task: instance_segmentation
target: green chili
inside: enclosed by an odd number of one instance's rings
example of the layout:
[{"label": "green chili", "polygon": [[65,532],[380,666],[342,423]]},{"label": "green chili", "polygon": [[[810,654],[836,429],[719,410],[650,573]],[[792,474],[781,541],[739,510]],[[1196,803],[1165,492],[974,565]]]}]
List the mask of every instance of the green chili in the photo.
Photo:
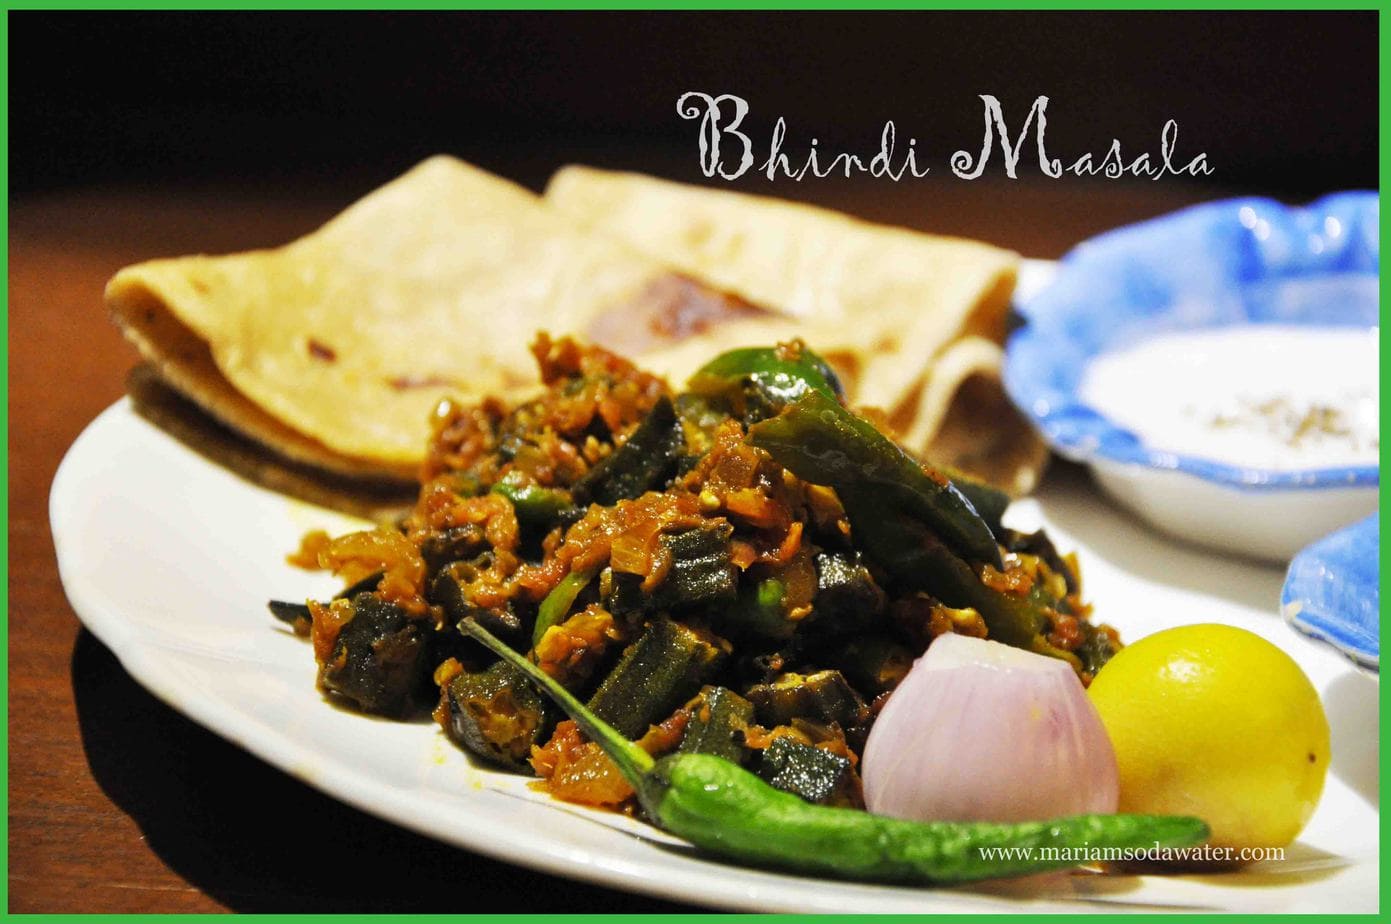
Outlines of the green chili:
[{"label": "green chili", "polygon": [[512,504],[518,520],[524,523],[536,525],[548,525],[559,520],[569,511],[575,509],[570,493],[562,489],[548,488],[533,484],[522,484],[510,477],[505,477],[490,488],[491,493],[498,494],[508,499]]},{"label": "green chili", "polygon": [[570,572],[548,593],[539,606],[533,633],[533,646],[539,643],[544,634],[549,628],[562,622],[576,599],[597,573],[597,568]]},{"label": "green chili", "polygon": [[[819,391],[807,391],[775,417],[750,427],[748,442],[768,452],[780,464],[805,481],[833,487],[844,501],[848,492],[881,498],[887,505],[899,507],[921,520],[962,558],[1003,567],[1000,552],[990,528],[968,499],[945,476],[926,468],[876,428]],[[877,528],[871,517],[856,517],[856,510],[846,507],[857,534]]]},{"label": "green chili", "polygon": [[[657,825],[711,852],[732,859],[835,877],[927,883],[946,883],[1034,873],[1077,865],[1066,857],[1078,848],[1128,850],[1188,846],[1208,838],[1209,828],[1195,817],[1132,815],[1086,815],[1050,821],[1008,824],[935,822],[923,823],[878,816],[856,810],[811,805],[794,795],[781,792],[725,758],[709,754],[674,753],[658,760],[596,717],[554,679],[467,618],[458,627],[521,670],[563,708],[589,738],[599,744],[633,788],[645,812]],[[984,848],[1004,848],[986,858]]]},{"label": "green chili", "polygon": [[1010,496],[1003,491],[973,477],[951,466],[934,463],[936,468],[950,479],[951,483],[963,494],[998,539],[1003,532],[1002,518],[1011,502]]},{"label": "green chili", "polygon": [[1020,648],[1068,661],[1076,670],[1083,666],[1075,654],[1052,646],[1044,636],[1049,611],[1056,603],[1041,584],[1036,584],[1025,594],[1006,593],[985,585],[972,567],[947,548],[929,529],[882,498],[867,492],[851,491],[842,495],[842,501],[860,517],[851,523],[873,524],[873,529],[856,529],[856,537],[867,553],[906,587],[925,591],[951,607],[976,609],[986,622],[990,638]]},{"label": "green chili", "polygon": [[732,350],[719,355],[696,372],[687,383],[691,393],[725,402],[738,414],[748,419],[763,419],[774,415],[809,391],[817,391],[832,400],[837,400],[844,394],[836,374],[823,359],[804,345],[781,347],[757,347]]}]

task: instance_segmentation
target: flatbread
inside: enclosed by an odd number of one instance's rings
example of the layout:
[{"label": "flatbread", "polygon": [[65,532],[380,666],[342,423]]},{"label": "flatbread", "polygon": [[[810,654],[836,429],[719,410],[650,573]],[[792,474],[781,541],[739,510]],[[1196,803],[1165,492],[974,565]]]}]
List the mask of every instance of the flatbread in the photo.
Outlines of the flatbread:
[{"label": "flatbread", "polygon": [[334,475],[311,465],[296,463],[267,452],[236,431],[218,423],[180,393],[166,384],[150,364],[136,365],[126,377],[126,389],[135,411],[192,449],[254,484],[304,501],[382,523],[393,522],[412,508],[419,488],[411,482],[374,481]]},{"label": "flatbread", "polygon": [[904,408],[900,413],[901,441],[918,449],[926,459],[939,461],[996,486],[1017,497],[1033,491],[1049,457],[1049,448],[1008,397],[1002,383],[1003,350],[998,343],[976,336],[966,336],[951,343],[934,358],[918,395],[919,405]]},{"label": "flatbread", "polygon": [[[999,378],[1006,321],[1019,263],[1018,255],[989,245],[864,222],[829,210],[754,195],[701,188],[638,175],[571,166],[556,172],[545,191],[546,201],[569,218],[712,285],[778,311],[784,317],[731,323],[659,351],[644,361],[679,378],[719,350],[799,336],[830,360],[844,378],[852,403],[881,408],[908,445],[1019,494],[1031,489],[1046,457],[1042,442],[1006,401]],[[959,392],[970,382],[970,407],[991,409],[990,417],[950,416]],[[953,437],[937,438],[949,421]]]},{"label": "flatbread", "polygon": [[576,333],[620,347],[658,348],[731,318],[759,316],[762,309],[695,282],[605,236],[584,232],[523,188],[452,158],[436,156],[367,196],[312,234],[278,249],[215,257],[195,256],[151,261],[121,270],[107,285],[106,299],[114,319],[163,379],[218,420],[293,460],[356,478],[411,478],[424,456],[431,411],[443,396],[472,401],[489,394],[512,398],[537,386],[529,344],[538,330]]},{"label": "flatbread", "polygon": [[312,234],[283,247],[239,254],[155,260],[124,269],[109,282],[106,295],[114,319],[164,383],[222,425],[276,453],[297,472],[307,467],[359,482],[369,492],[411,481],[425,455],[431,412],[443,396],[470,402],[491,394],[514,400],[538,389],[529,344],[538,330],[577,335],[626,355],[680,386],[690,374],[723,349],[801,338],[825,355],[843,376],[853,403],[880,407],[911,445],[1016,492],[1031,486],[1040,444],[1012,411],[999,388],[999,347],[1018,257],[994,247],[864,223],[823,209],[581,168],[567,168],[554,177],[545,197],[452,158],[436,156],[367,196]]}]

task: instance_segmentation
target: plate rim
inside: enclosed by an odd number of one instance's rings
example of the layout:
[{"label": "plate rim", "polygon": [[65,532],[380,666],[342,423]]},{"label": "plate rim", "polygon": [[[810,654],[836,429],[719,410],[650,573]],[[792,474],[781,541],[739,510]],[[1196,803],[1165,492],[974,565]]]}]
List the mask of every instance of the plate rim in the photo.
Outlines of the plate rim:
[{"label": "plate rim", "polygon": [[[128,396],[123,396],[96,416],[69,447],[56,472],[49,491],[49,515],[60,579],[65,595],[82,624],[113,652],[128,674],[161,702],[219,737],[307,785],[365,813],[451,846],[553,876],[633,892],[659,899],[737,911],[824,912],[816,906],[771,905],[760,889],[744,893],[701,890],[700,885],[712,885],[730,865],[709,857],[692,856],[707,868],[694,882],[689,876],[674,891],[670,882],[641,871],[597,864],[575,864],[557,842],[541,837],[542,851],[533,843],[488,836],[483,829],[449,828],[444,817],[432,822],[430,814],[417,812],[412,797],[375,789],[372,775],[327,759],[306,745],[189,684],[176,692],[166,687],[158,659],[160,644],[142,638],[143,632],[98,598],[90,586],[73,575],[72,554],[63,538],[75,465],[69,461],[105,427],[128,419],[151,428],[165,439],[175,439],[138,416]],[[1005,897],[944,886],[920,888],[923,899],[941,913],[995,913],[1021,909],[1038,898],[1016,901]],[[1133,907],[1077,898],[1045,900],[1058,910],[1095,911]],[[737,867],[741,873],[770,877],[774,890],[808,878],[754,867]],[[846,882],[847,887],[903,889],[892,885]],[[249,727],[251,735],[230,735],[228,727]],[[312,763],[316,767],[312,776],[301,769]]]},{"label": "plate rim", "polygon": [[[65,453],[50,486],[49,510],[59,574],[66,596],[84,626],[109,647],[132,677],[160,701],[218,736],[306,784],[361,811],[443,843],[552,876],[705,907],[758,912],[847,912],[846,902],[799,903],[790,896],[798,884],[816,880],[775,870],[736,866],[737,873],[767,880],[741,889],[717,889],[732,867],[717,859],[692,855],[698,865],[684,870],[681,879],[661,878],[669,869],[628,868],[627,864],[576,863],[560,843],[548,838],[527,841],[485,836],[497,832],[449,827],[447,813],[418,812],[411,793],[379,789],[373,775],[333,761],[277,729],[192,685],[169,689],[158,663],[162,647],[97,596],[94,588],[75,576],[66,538],[71,507],[66,502],[75,486],[74,461],[104,428],[131,421],[167,440],[178,441],[137,415],[128,397],[121,397],[91,421]],[[1156,909],[1154,903],[1115,901],[1104,895],[1020,896],[948,886],[918,888],[846,881],[843,885],[849,890],[890,890],[897,894],[919,893],[925,906],[921,912],[981,913],[1059,911],[1106,913]],[[1158,910],[1203,911],[1203,906],[1182,904]],[[225,472],[249,487],[276,496],[282,496]],[[201,464],[214,466],[180,443],[179,450],[194,455]],[[630,833],[606,824],[616,834]],[[315,772],[308,774],[302,769],[312,764]],[[481,772],[490,772],[470,761]]]}]

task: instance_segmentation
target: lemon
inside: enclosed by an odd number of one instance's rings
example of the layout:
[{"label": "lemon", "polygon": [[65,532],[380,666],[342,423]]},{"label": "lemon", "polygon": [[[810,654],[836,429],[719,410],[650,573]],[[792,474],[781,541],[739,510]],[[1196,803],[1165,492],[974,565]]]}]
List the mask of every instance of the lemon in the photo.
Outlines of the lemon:
[{"label": "lemon", "polygon": [[1089,690],[1113,744],[1118,764],[1121,812],[1195,815],[1209,823],[1212,846],[1238,849],[1282,847],[1292,842],[1308,821],[1320,797],[1330,758],[1329,727],[1316,690],[1295,662],[1281,649],[1251,632],[1226,625],[1200,624],[1159,631],[1123,649],[1098,673]]}]

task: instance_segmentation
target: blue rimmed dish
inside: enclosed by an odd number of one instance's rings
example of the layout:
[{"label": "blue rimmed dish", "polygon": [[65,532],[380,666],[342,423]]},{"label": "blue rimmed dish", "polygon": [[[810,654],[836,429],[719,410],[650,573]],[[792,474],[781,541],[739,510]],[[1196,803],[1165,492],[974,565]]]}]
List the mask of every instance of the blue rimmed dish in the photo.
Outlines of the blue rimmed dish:
[{"label": "blue rimmed dish", "polygon": [[[1303,468],[1264,468],[1229,463],[1190,448],[1182,452],[1151,443],[1083,399],[1082,384],[1091,362],[1164,334],[1250,325],[1374,331],[1379,327],[1379,206],[1376,192],[1331,194],[1305,207],[1289,207],[1269,199],[1245,198],[1204,204],[1098,236],[1078,246],[1063,259],[1048,283],[1017,307],[1024,323],[1007,342],[1004,382],[1009,395],[1060,455],[1089,465],[1101,487],[1161,530],[1208,546],[1269,560],[1287,561],[1298,549],[1376,509],[1380,469],[1374,464]],[[1293,367],[1291,382],[1302,373]]]},{"label": "blue rimmed dish", "polygon": [[1299,631],[1329,643],[1363,666],[1375,669],[1379,664],[1379,521],[1376,513],[1317,541],[1298,553],[1291,562],[1282,591],[1281,610],[1285,618]]}]

